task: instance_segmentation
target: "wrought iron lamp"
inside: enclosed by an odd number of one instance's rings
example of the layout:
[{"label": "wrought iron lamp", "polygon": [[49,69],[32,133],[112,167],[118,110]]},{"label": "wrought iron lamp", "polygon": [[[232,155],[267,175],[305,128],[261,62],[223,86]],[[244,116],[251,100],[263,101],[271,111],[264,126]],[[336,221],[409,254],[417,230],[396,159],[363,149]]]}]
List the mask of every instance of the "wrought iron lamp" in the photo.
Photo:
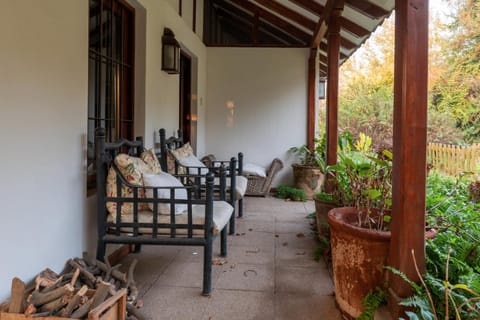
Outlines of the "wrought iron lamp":
[{"label": "wrought iron lamp", "polygon": [[180,46],[178,42],[175,38],[174,32],[168,28],[164,28],[164,33],[162,37],[162,70],[170,74],[178,74],[180,67]]}]

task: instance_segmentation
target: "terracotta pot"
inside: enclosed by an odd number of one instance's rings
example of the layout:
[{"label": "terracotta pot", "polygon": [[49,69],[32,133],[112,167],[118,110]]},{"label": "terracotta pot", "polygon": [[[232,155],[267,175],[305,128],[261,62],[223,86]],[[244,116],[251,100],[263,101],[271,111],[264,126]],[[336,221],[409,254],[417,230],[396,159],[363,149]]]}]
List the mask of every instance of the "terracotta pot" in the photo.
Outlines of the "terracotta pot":
[{"label": "terracotta pot", "polygon": [[[343,207],[330,210],[328,214],[328,221],[330,225],[330,233],[332,257],[334,283],[336,300],[343,313],[350,318],[357,318],[364,309],[362,303],[363,298],[371,291],[377,287],[384,288],[386,280],[386,272],[383,267],[387,265],[391,235],[389,231],[372,230],[355,226],[358,221],[356,207]],[[429,230],[426,234],[426,238],[433,238],[436,234],[435,230]]]},{"label": "terracotta pot", "polygon": [[390,241],[390,232],[366,229],[357,227],[353,225],[357,222],[357,209],[352,207],[343,207],[330,210],[328,217],[328,221],[330,225],[333,270],[336,301],[343,312],[353,318],[357,318],[363,310],[362,299],[371,291],[378,287],[384,288],[385,278],[385,273],[383,268],[387,263]]},{"label": "terracotta pot", "polygon": [[293,173],[294,177],[294,181],[295,187],[299,188],[304,190],[308,199],[313,199],[313,195],[320,192],[325,180],[325,176],[321,170],[317,167],[304,166],[297,164],[292,164]]},{"label": "terracotta pot", "polygon": [[334,203],[316,199],[314,199],[315,203],[316,217],[317,228],[319,240],[329,237],[330,231],[328,224],[327,215],[328,217],[328,212],[332,209],[338,207]]}]

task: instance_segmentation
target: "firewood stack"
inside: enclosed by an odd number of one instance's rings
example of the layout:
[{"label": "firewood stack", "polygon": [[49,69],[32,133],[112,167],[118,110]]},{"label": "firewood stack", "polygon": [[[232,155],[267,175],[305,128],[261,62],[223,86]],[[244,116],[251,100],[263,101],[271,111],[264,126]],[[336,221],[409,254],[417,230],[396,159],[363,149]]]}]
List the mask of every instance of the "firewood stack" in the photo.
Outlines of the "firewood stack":
[{"label": "firewood stack", "polygon": [[138,260],[133,260],[126,273],[119,270],[121,265],[111,266],[105,258],[106,263],[90,258],[85,252],[82,257],[68,260],[64,269],[61,273],[57,274],[48,268],[38,274],[34,282],[28,287],[18,278],[13,279],[10,301],[0,304],[0,312],[17,313],[22,313],[27,316],[36,317],[56,317],[78,319],[87,319],[89,312],[98,307],[111,297],[122,295],[126,290],[126,315],[122,319],[141,320],[146,319],[138,308],[142,307],[143,303],[138,297],[139,292],[132,275]]}]

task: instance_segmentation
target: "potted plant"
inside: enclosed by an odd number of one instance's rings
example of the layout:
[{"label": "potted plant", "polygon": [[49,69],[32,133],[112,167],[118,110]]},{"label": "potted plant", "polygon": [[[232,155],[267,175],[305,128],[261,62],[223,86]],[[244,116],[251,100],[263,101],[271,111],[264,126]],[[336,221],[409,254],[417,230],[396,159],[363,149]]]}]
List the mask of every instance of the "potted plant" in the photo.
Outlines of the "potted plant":
[{"label": "potted plant", "polygon": [[341,201],[342,207],[332,209],[328,214],[328,222],[330,226],[330,234],[334,280],[336,299],[342,311],[351,317],[356,318],[362,313],[363,309],[362,301],[368,293],[378,287],[384,288],[384,267],[387,263],[390,238],[390,233],[388,229],[390,217],[391,194],[392,154],[389,150],[382,151],[378,156],[370,151],[371,139],[362,133],[357,143],[350,148],[342,149],[339,153],[339,160],[337,164],[329,167],[328,171],[335,174],[336,183],[335,188],[335,197]]},{"label": "potted plant", "polygon": [[328,212],[332,209],[338,207],[336,202],[332,193],[321,192],[314,195],[315,208],[316,214],[316,221],[319,240],[322,240],[329,237],[329,228],[327,218]]},{"label": "potted plant", "polygon": [[298,147],[292,147],[288,151],[298,156],[300,162],[292,164],[294,183],[296,187],[304,190],[308,199],[312,199],[313,195],[321,191],[325,180],[325,169],[326,165],[325,158],[325,151],[326,145],[325,136],[319,140],[315,140],[315,149],[311,150],[305,145]]}]

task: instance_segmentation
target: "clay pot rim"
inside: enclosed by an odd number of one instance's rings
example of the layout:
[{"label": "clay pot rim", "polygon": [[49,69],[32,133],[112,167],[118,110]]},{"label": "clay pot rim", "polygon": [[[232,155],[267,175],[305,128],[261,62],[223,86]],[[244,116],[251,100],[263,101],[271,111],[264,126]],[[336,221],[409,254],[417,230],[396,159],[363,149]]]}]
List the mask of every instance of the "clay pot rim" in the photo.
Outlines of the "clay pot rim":
[{"label": "clay pot rim", "polygon": [[[361,238],[374,240],[381,241],[390,241],[391,237],[391,231],[385,231],[373,229],[362,228],[352,224],[346,221],[343,217],[349,216],[351,218],[348,220],[352,221],[351,216],[354,216],[353,221],[357,221],[357,207],[338,207],[330,210],[327,218],[331,228],[351,234],[355,234],[357,236]],[[425,227],[425,239],[431,239],[435,237],[438,231],[432,227]]]},{"label": "clay pot rim", "polygon": [[[357,221],[357,215],[358,209],[355,207],[338,207],[340,208],[335,208],[329,211],[328,216],[328,221],[332,229],[340,230],[359,237],[361,238],[387,242],[391,240],[391,232],[364,228],[356,226],[348,222],[349,221]],[[347,220],[347,217],[351,219]]]}]

